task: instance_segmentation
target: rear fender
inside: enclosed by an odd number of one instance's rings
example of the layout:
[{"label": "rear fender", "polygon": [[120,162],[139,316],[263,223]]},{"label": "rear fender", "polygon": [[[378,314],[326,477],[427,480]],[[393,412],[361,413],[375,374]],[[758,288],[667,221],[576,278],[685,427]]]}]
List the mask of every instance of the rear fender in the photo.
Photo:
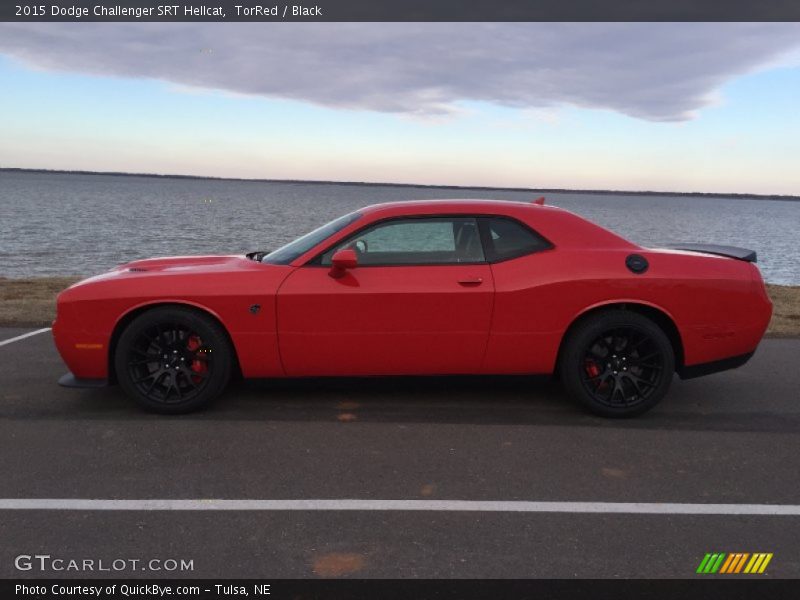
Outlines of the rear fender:
[{"label": "rear fender", "polygon": [[[564,333],[558,351],[557,360],[559,360],[566,340],[576,325],[584,319],[603,310],[616,309],[631,310],[649,318],[661,328],[670,340],[674,352],[676,369],[682,369],[684,360],[684,339],[673,315],[663,307],[648,301],[627,298],[622,299],[602,301],[586,307],[575,316]],[[559,369],[556,363],[555,372]]]}]

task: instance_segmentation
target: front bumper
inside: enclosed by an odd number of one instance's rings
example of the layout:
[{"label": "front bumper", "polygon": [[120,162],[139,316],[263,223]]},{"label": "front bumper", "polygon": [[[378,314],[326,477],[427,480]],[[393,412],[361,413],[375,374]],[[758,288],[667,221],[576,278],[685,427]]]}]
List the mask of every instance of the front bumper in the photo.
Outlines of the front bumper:
[{"label": "front bumper", "polygon": [[81,380],[108,379],[108,335],[87,332],[75,326],[73,320],[72,327],[66,327],[63,318],[57,318],[52,325],[52,333],[55,345],[60,355],[70,372],[76,374],[75,378]]}]

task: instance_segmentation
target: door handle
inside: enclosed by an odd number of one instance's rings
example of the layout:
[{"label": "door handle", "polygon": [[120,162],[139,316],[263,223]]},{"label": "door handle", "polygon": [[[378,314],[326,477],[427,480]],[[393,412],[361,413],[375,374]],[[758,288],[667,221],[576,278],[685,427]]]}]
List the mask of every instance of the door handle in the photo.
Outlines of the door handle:
[{"label": "door handle", "polygon": [[476,286],[481,284],[483,280],[481,277],[467,277],[458,280],[458,284],[465,286]]}]

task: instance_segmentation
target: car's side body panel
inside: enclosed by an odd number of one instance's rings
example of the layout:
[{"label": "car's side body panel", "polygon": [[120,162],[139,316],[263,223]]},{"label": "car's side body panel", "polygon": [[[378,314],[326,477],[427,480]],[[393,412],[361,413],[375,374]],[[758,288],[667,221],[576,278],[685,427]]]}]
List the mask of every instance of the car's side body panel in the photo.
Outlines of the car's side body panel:
[{"label": "car's side body panel", "polygon": [[319,375],[380,375],[454,373],[474,373],[480,370],[489,333],[494,293],[491,269],[486,263],[473,265],[377,266],[356,268],[337,278],[330,277],[327,267],[308,266],[297,268],[281,287],[278,296],[278,325],[281,355],[286,372],[290,376]]}]

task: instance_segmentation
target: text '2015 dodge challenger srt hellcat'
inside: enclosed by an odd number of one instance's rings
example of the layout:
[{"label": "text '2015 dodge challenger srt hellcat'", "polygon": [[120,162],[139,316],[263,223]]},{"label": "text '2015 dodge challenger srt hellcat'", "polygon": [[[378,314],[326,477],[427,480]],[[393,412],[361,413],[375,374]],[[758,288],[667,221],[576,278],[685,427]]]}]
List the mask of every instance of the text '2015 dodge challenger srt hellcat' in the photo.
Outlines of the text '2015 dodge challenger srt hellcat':
[{"label": "text '2015 dodge challenger srt hellcat'", "polygon": [[754,353],[767,327],[773,309],[751,251],[733,247],[690,244],[676,248],[646,249],[565,210],[537,203],[484,200],[402,201],[370,206],[339,218],[270,253],[223,256],[172,257],[138,260],[73,285],[59,295],[53,330],[56,346],[71,372],[59,381],[67,386],[95,386],[115,383],[147,410],[177,414],[200,408],[221,394],[234,373],[249,378],[336,376],[499,374],[553,374],[559,377],[571,396],[592,412],[609,417],[633,416],[650,409],[664,397],[674,374],[687,378],[740,366]]}]

